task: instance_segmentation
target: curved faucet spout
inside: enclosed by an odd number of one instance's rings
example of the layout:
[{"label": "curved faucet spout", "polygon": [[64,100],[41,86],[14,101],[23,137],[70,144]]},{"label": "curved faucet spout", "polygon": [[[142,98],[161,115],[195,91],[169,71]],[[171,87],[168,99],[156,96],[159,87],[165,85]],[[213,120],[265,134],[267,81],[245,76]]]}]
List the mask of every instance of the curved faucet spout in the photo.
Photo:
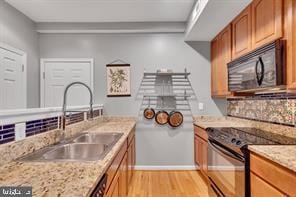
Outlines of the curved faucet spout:
[{"label": "curved faucet spout", "polygon": [[90,94],[90,118],[93,118],[93,94],[91,88],[89,86],[82,82],[76,81],[78,82],[73,82],[66,86],[65,91],[64,89],[63,100],[63,104],[62,111],[63,115],[62,120],[62,129],[65,130],[66,121],[66,117],[67,109],[66,110],[67,104],[67,94],[70,87],[74,85],[81,85],[87,88]]}]

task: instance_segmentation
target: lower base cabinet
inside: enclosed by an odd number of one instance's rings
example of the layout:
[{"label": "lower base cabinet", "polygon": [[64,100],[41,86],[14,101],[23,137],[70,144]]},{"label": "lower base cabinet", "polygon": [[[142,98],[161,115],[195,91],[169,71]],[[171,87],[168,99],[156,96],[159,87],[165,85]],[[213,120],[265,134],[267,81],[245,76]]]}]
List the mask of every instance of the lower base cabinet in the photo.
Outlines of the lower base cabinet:
[{"label": "lower base cabinet", "polygon": [[107,171],[107,189],[105,195],[107,197],[125,197],[127,196],[129,187],[131,183],[135,164],[135,133],[133,130],[115,158]]},{"label": "lower base cabinet", "polygon": [[127,161],[127,153],[126,153],[122,161],[120,172],[119,181],[120,193],[122,197],[127,196],[128,192],[128,178],[127,174],[128,170]]},{"label": "lower base cabinet", "polygon": [[127,174],[128,180],[128,184],[130,184],[132,179],[135,163],[135,139],[134,136],[130,143],[128,147],[127,153],[128,157]]},{"label": "lower base cabinet", "polygon": [[207,168],[208,158],[207,160],[208,154],[208,143],[207,134],[205,130],[196,126],[195,125],[194,131],[195,129],[194,146],[194,154],[195,162],[199,167],[200,171],[204,177],[205,178],[207,179]]},{"label": "lower base cabinet", "polygon": [[258,176],[251,172],[250,178],[251,180],[252,185],[251,189],[251,193],[253,197],[267,196],[278,197],[282,197],[286,196],[271,185],[262,179]]},{"label": "lower base cabinet", "polygon": [[120,173],[117,173],[114,178],[105,196],[108,197],[120,197],[121,192],[120,189],[121,189],[120,186]]},{"label": "lower base cabinet", "polygon": [[274,197],[295,196],[296,192],[296,173],[286,168],[285,168],[274,162],[251,152],[250,157],[250,168],[251,196],[254,197],[270,196]]}]

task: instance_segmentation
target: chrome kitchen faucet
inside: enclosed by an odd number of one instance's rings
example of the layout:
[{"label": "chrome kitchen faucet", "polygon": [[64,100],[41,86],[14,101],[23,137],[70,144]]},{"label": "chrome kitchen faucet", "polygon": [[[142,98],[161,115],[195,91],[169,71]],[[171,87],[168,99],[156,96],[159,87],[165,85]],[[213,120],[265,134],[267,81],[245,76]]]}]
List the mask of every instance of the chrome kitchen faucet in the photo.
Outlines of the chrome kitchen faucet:
[{"label": "chrome kitchen faucet", "polygon": [[[87,88],[90,94],[90,107],[89,111],[90,115],[90,121],[93,117],[93,95],[92,91],[89,86],[82,82],[73,82],[66,86],[66,87],[64,91],[63,99],[63,103],[62,112],[63,113],[62,118],[62,126],[63,132],[64,130],[65,132],[66,122],[66,118],[67,112],[78,112],[76,111],[68,111],[66,110],[67,102],[67,93],[69,88],[74,85],[81,85]],[[64,140],[64,132],[63,133],[61,139]]]}]

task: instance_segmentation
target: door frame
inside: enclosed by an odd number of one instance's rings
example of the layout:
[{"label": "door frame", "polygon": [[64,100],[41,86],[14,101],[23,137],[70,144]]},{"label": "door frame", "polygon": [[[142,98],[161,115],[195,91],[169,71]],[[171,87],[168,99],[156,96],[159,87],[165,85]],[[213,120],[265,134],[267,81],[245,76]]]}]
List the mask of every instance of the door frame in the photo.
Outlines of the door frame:
[{"label": "door frame", "polygon": [[0,43],[0,48],[10,51],[19,55],[22,57],[23,75],[23,82],[24,98],[23,97],[24,103],[24,108],[27,108],[28,104],[27,103],[27,53],[19,49],[13,47],[5,43],[1,42]]},{"label": "door frame", "polygon": [[90,63],[91,68],[90,69],[90,88],[93,92],[94,90],[94,59],[92,58],[41,58],[40,61],[40,107],[45,107],[45,92],[44,88],[45,84],[45,64],[48,62],[86,62]]}]

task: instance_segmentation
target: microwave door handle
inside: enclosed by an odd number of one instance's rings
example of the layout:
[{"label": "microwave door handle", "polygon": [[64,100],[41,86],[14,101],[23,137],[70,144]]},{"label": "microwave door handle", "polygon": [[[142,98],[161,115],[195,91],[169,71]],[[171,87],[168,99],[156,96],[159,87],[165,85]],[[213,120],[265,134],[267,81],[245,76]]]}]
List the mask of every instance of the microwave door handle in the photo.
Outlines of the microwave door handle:
[{"label": "microwave door handle", "polygon": [[[263,81],[265,69],[263,61],[261,57],[260,56],[256,62],[255,71],[255,72],[258,85],[261,86],[261,85]],[[259,77],[258,70],[258,66],[260,62],[261,70],[260,76]]]},{"label": "microwave door handle", "polygon": [[214,142],[211,140],[209,140],[210,145],[219,152],[221,152],[221,153],[226,155],[232,158],[241,162],[244,162],[244,159],[240,157],[239,156],[232,153],[228,151],[223,148],[222,148]]},{"label": "microwave door handle", "polygon": [[259,57],[259,61],[261,66],[261,72],[260,85],[262,84],[264,77],[265,70],[265,66],[263,61],[261,57]]}]

